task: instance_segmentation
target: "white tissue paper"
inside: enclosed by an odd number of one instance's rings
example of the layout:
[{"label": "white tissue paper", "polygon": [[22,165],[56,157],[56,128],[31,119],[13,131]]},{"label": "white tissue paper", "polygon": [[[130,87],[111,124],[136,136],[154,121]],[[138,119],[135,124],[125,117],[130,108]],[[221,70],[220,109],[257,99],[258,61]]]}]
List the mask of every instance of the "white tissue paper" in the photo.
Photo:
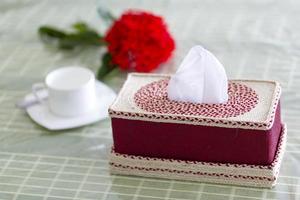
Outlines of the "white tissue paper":
[{"label": "white tissue paper", "polygon": [[223,103],[227,102],[228,98],[228,82],[226,73],[224,67],[212,53],[202,47],[198,45],[193,47],[188,53],[179,67],[177,71],[171,78],[167,87],[168,97],[171,100],[188,102],[195,103],[206,103],[213,104]]}]

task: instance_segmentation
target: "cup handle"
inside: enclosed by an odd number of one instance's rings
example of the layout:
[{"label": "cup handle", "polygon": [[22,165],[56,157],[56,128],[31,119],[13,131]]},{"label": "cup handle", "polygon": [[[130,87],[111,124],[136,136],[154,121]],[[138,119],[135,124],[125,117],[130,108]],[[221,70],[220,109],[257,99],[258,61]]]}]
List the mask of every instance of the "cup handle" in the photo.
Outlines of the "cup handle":
[{"label": "cup handle", "polygon": [[39,93],[39,91],[46,89],[46,87],[44,83],[36,83],[32,85],[32,92],[34,96],[39,103],[43,103],[44,99],[41,97],[40,97],[38,93]]}]

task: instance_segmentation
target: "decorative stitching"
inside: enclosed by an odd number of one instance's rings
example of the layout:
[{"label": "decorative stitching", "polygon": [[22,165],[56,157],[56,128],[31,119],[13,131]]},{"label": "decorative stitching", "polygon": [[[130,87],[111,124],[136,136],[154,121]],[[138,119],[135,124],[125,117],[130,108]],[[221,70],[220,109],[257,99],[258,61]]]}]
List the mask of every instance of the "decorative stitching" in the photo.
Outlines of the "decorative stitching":
[{"label": "decorative stitching", "polygon": [[186,171],[182,170],[165,169],[148,167],[143,167],[131,166],[110,162],[109,164],[114,167],[126,169],[136,170],[145,171],[161,172],[165,172],[181,174],[190,174],[195,175],[204,176],[221,177],[238,179],[243,178],[241,179],[260,180],[275,181],[276,179],[276,177],[268,178],[269,177],[250,176],[236,175],[219,173],[215,173],[199,172]]},{"label": "decorative stitching", "polygon": [[[228,119],[219,119],[206,117],[178,115],[171,114],[165,115],[167,114],[162,114],[156,113],[156,114],[145,112],[138,111],[132,112],[126,112],[115,110],[113,108],[115,104],[119,101],[120,95],[119,95],[108,111],[111,118],[112,117],[126,119],[139,120],[146,121],[159,122],[174,123],[195,125],[212,126],[231,128],[256,129],[254,130],[268,130],[272,128],[274,121],[279,100],[281,93],[281,88],[278,83],[273,81],[269,81],[251,80],[253,82],[262,82],[275,84],[275,88],[273,93],[271,107],[268,113],[265,121],[256,122],[246,121],[236,121]],[[134,76],[145,77],[160,77],[164,79],[169,78],[171,75],[154,74],[132,73],[128,77]],[[124,90],[129,77],[126,82],[123,86],[120,93]],[[250,81],[248,80],[234,80],[237,81]]]}]

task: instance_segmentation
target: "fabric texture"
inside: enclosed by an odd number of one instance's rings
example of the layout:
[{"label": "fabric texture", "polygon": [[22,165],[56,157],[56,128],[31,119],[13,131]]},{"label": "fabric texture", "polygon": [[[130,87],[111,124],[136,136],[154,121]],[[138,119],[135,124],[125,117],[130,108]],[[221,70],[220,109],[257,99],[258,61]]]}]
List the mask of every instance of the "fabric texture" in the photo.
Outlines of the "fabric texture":
[{"label": "fabric texture", "polygon": [[228,163],[268,165],[273,161],[281,129],[280,106],[278,106],[274,123],[270,130],[261,130],[217,127],[213,126],[203,126],[149,121],[125,119],[112,117],[112,126],[115,151],[119,153],[144,156],[174,159],[213,162]]},{"label": "fabric texture", "polygon": [[286,138],[287,130],[286,125],[282,125],[281,137],[280,137],[278,145],[276,148],[276,155],[272,162],[268,165],[256,165],[220,163],[207,162],[187,161],[172,159],[155,158],[116,153],[113,149],[110,156],[110,173],[115,174],[130,175],[152,177],[172,179],[187,180],[215,183],[229,184],[259,187],[273,187],[276,183],[286,143]]}]

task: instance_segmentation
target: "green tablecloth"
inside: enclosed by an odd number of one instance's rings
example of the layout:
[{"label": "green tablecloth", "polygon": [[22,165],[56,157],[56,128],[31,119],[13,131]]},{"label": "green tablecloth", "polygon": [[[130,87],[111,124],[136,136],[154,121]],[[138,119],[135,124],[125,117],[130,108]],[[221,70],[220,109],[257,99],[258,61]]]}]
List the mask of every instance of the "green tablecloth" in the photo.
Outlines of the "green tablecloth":
[{"label": "green tablecloth", "polygon": [[[83,0],[5,0],[0,2],[0,199],[121,199],[285,199],[300,199],[300,156],[299,115],[300,63],[300,2],[263,0],[259,1],[243,1],[171,0],[150,1],[144,0],[113,0],[100,2]],[[271,190],[210,184],[116,176],[109,176],[107,158],[112,141],[110,122],[106,120],[92,125],[72,130],[57,132],[50,132],[40,127],[30,120],[24,111],[15,108],[15,102],[29,91],[33,83],[42,81],[47,72],[60,66],[76,64],[86,66],[95,71],[98,67],[101,50],[91,49],[76,53],[63,53],[46,47],[39,41],[36,31],[41,24],[52,24],[65,27],[78,20],[85,20],[104,32],[106,26],[97,16],[96,8],[98,4],[109,9],[117,16],[126,8],[135,7],[147,9],[164,16],[177,43],[177,49],[173,59],[158,70],[159,73],[173,72],[189,49],[196,44],[201,44],[214,53],[224,64],[229,78],[272,79],[280,81],[283,88],[282,103],[283,119],[288,125],[288,144],[277,186]],[[108,84],[118,91],[125,77],[109,80]]]}]

